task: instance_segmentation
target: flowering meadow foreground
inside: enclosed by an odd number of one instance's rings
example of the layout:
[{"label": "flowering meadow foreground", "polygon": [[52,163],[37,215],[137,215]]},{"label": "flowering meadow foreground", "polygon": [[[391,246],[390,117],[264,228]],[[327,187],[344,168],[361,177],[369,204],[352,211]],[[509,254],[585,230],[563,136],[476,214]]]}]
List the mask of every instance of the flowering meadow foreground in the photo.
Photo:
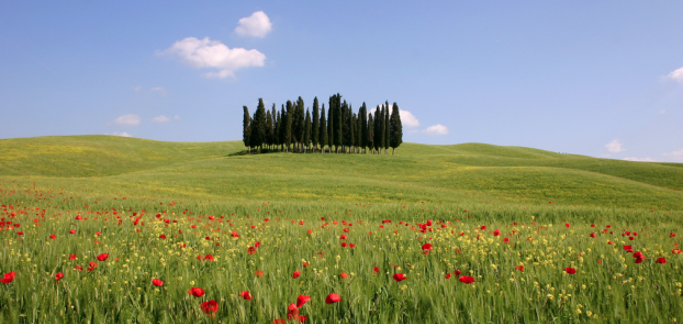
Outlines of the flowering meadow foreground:
[{"label": "flowering meadow foreground", "polygon": [[392,205],[379,208],[370,204],[358,204],[343,208],[295,207],[264,203],[235,207],[234,212],[210,214],[173,203],[152,205],[159,209],[114,207],[98,208],[83,205],[70,211],[7,200],[0,210],[0,318],[2,323],[348,323],[561,322],[675,322],[683,318],[680,226],[672,222],[640,221],[624,212],[597,212],[572,219],[550,210],[543,216],[520,209],[501,217],[417,203],[410,206]]}]

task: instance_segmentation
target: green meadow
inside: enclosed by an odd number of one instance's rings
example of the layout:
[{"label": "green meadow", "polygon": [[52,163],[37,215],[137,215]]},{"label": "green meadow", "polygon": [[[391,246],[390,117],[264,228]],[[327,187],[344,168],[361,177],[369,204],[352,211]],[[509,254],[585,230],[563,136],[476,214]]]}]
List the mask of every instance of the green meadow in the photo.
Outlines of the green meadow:
[{"label": "green meadow", "polygon": [[[676,322],[683,319],[680,269],[683,259],[677,251],[683,231],[683,164],[649,163],[602,159],[524,148],[472,143],[453,145],[402,144],[394,154],[269,153],[247,154],[243,142],[181,143],[106,136],[69,136],[0,140],[0,243],[0,275],[16,271],[16,279],[0,286],[0,323],[277,323],[279,319],[312,323],[548,323]],[[301,294],[312,299],[294,312],[287,308]],[[196,298],[186,292],[192,287],[204,288],[206,295]],[[340,294],[342,302],[325,304],[329,293]],[[217,311],[202,309],[201,302],[217,301]],[[474,283],[458,281],[461,275],[472,276]],[[403,282],[392,279],[399,272],[408,276]],[[254,295],[250,301],[239,296],[244,290]],[[163,286],[151,285],[152,278],[164,280]],[[104,252],[110,256],[104,262],[95,258]],[[214,261],[196,260],[210,253]],[[573,275],[564,270],[570,267],[578,271]],[[646,258],[633,258],[640,251]],[[98,264],[87,271],[90,261]],[[301,278],[291,277],[299,269]]]}]

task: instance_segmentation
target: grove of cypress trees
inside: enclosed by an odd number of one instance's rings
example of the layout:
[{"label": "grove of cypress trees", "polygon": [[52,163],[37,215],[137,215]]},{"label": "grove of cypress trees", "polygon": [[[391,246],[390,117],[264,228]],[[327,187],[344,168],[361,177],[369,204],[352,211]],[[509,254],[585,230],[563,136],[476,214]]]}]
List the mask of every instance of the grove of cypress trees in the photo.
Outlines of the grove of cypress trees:
[{"label": "grove of cypress trees", "polygon": [[323,103],[321,111],[320,126],[320,136],[321,154],[324,154],[325,150],[325,146],[328,145],[328,133],[326,125],[325,106]]},{"label": "grove of cypress trees", "polygon": [[306,149],[310,146],[311,140],[311,131],[312,125],[310,112],[307,108],[306,113],[304,124],[303,143],[304,153],[306,153]]},{"label": "grove of cypress trees", "polygon": [[320,141],[319,138],[320,131],[319,104],[317,97],[314,98],[313,109],[313,117],[311,128],[311,138],[313,147],[313,151],[311,152],[315,153],[315,151]]},{"label": "grove of cypress trees", "polygon": [[390,145],[392,148],[392,155],[396,154],[395,153],[395,149],[401,145],[402,141],[402,125],[400,117],[400,111],[398,105],[394,102],[393,106],[390,119]]},{"label": "grove of cypress trees", "polygon": [[374,137],[375,139],[374,132],[374,127],[373,118],[372,114],[369,114],[368,119],[368,125],[366,133],[367,135],[367,141],[366,143],[368,148],[370,152],[370,154],[373,154],[374,142]]},{"label": "grove of cypress trees", "polygon": [[243,106],[244,113],[243,126],[243,142],[246,147],[247,147],[248,151],[249,154],[250,152],[250,140],[249,142],[250,131],[249,127],[250,127],[251,118],[248,111],[248,107],[247,106]]}]

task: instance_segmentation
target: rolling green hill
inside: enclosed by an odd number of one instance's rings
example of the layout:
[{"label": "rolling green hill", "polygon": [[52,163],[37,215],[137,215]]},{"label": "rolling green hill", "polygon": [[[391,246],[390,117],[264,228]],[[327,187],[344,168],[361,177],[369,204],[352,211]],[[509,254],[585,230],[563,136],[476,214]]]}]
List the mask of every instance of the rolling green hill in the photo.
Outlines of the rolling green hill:
[{"label": "rolling green hill", "polygon": [[252,200],[345,202],[410,202],[423,201],[464,205],[471,204],[489,204],[498,207],[521,205],[557,204],[561,205],[669,210],[683,210],[683,169],[679,164],[634,162],[591,158],[520,147],[506,147],[473,143],[444,146],[404,143],[397,151],[397,155],[321,154],[274,153],[254,155],[237,154],[245,150],[241,141],[203,143],[175,143],[109,136],[68,136],[0,140],[0,190],[20,190],[29,186],[72,193],[99,196],[169,197],[173,198],[241,201]]}]

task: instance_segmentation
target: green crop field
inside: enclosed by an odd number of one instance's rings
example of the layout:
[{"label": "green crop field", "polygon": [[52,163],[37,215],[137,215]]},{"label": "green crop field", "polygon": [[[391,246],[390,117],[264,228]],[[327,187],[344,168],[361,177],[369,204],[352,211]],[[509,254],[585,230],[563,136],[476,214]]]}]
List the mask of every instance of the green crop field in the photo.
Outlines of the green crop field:
[{"label": "green crop field", "polygon": [[247,154],[243,142],[177,143],[108,136],[0,139],[0,323],[436,323],[587,322],[604,323],[673,322],[683,319],[681,236],[683,232],[683,164],[647,163],[600,159],[520,147],[506,147],[473,143],[443,146],[403,143],[394,155],[295,153]]}]

